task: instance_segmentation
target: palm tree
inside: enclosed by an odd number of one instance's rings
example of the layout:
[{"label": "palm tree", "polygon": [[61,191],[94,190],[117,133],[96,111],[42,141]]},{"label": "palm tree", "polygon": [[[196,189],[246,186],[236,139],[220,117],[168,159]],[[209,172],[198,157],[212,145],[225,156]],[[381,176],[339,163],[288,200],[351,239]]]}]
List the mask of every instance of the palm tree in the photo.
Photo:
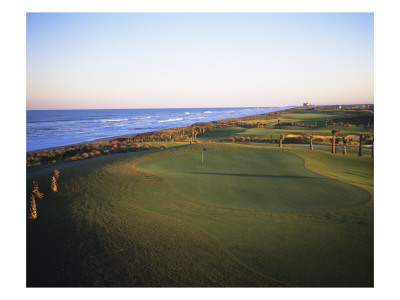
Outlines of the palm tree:
[{"label": "palm tree", "polygon": [[348,141],[347,137],[342,137],[343,145],[343,155],[347,155],[347,151],[346,147],[348,143]]},{"label": "palm tree", "polygon": [[331,153],[336,153],[335,147],[336,141],[335,141],[336,139],[336,135],[341,131],[337,129],[332,129],[332,148]]},{"label": "palm tree", "polygon": [[279,148],[282,148],[282,143],[284,139],[284,136],[281,132],[280,137],[279,144]]},{"label": "palm tree", "polygon": [[310,150],[314,151],[313,150],[313,140],[315,139],[312,133],[312,136],[310,138]]},{"label": "palm tree", "polygon": [[362,134],[360,134],[359,139],[359,151],[358,156],[360,156],[361,158],[362,154],[362,142],[364,138],[364,135]]},{"label": "palm tree", "polygon": [[336,137],[335,142],[335,154],[338,153],[338,145],[341,139],[340,137]]}]

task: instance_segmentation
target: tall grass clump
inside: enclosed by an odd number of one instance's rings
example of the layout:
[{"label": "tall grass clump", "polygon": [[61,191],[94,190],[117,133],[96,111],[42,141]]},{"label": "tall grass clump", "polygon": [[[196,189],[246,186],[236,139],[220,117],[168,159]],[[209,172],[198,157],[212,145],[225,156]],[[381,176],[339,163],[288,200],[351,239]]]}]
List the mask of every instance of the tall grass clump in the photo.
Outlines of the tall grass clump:
[{"label": "tall grass clump", "polygon": [[53,192],[58,192],[58,185],[57,181],[59,177],[59,172],[60,171],[56,170],[55,169],[54,174],[52,177],[52,181],[51,188]]},{"label": "tall grass clump", "polygon": [[38,219],[37,218],[37,213],[35,197],[32,193],[30,196],[30,199],[29,205],[28,218],[32,220]]},{"label": "tall grass clump", "polygon": [[38,219],[37,218],[36,197],[40,199],[42,199],[44,194],[39,191],[39,184],[37,181],[33,181],[33,189],[30,196],[28,218],[32,220]]}]

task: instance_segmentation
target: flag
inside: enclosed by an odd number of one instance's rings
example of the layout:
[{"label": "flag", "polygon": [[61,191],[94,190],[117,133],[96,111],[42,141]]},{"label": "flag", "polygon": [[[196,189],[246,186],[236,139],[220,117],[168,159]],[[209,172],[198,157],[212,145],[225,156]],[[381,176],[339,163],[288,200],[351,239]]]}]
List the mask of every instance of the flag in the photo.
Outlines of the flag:
[{"label": "flag", "polygon": [[203,148],[203,151],[207,151],[207,149],[205,148]]}]

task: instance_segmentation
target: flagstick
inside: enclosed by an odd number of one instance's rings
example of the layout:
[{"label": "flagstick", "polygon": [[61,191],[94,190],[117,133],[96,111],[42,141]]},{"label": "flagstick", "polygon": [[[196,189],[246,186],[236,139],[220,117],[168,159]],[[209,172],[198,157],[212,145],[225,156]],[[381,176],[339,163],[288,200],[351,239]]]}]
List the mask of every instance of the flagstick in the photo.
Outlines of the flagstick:
[{"label": "flagstick", "polygon": [[202,150],[202,166],[203,164],[204,150],[203,152]]}]

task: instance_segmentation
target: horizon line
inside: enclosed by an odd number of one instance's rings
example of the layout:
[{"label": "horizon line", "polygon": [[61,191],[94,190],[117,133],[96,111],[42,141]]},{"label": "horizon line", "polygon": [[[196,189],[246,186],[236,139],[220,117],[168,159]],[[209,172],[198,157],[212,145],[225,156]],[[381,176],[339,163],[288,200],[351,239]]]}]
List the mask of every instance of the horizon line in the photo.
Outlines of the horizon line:
[{"label": "horizon line", "polygon": [[[301,107],[304,105],[285,105],[283,106],[231,106],[209,107],[175,107],[143,108],[76,108],[48,109],[26,109],[26,111],[42,111],[63,110],[117,110],[140,109],[202,109],[211,108],[209,109],[216,108],[270,108],[293,107]],[[347,104],[343,104],[337,103],[339,104],[310,104],[313,106],[330,106],[339,105],[343,106],[354,105],[374,105],[374,103],[359,103]]]}]

